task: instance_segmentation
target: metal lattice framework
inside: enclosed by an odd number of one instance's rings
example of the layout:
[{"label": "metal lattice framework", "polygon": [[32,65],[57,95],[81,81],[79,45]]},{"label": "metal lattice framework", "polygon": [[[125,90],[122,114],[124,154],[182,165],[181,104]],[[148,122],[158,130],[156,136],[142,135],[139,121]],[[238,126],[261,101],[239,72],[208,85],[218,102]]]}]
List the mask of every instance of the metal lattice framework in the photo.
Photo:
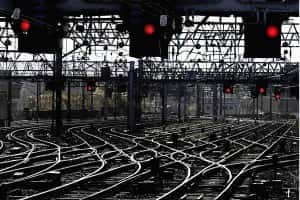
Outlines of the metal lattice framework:
[{"label": "metal lattice framework", "polygon": [[[241,18],[229,17],[216,17],[194,16],[193,19],[194,23],[194,27],[184,27],[183,33],[174,36],[169,48],[169,60],[151,59],[143,59],[143,73],[140,77],[145,80],[196,80],[206,82],[214,81],[221,82],[225,80],[234,78],[238,82],[246,82],[264,77],[276,82],[284,82],[289,81],[282,77],[289,73],[298,71],[298,64],[299,58],[296,56],[299,45],[299,35],[298,24],[292,20],[285,22],[282,28],[282,59],[249,59],[243,58],[243,48],[244,44],[243,25]],[[65,20],[69,23],[69,33],[68,37],[64,39],[63,74],[66,78],[81,79],[93,77],[101,81],[101,67],[111,67],[112,78],[117,78],[121,76],[127,76],[130,61],[137,61],[133,58],[128,57],[129,47],[128,33],[119,33],[116,29],[116,25],[122,22],[118,16],[102,16],[100,17],[69,17]],[[31,55],[17,52],[17,40],[7,21],[3,18],[0,29],[0,56],[0,71],[10,71],[13,78],[18,78],[23,79],[37,76],[42,77],[48,77],[53,76],[54,56],[50,55]],[[4,75],[0,75],[0,78],[8,78]]]}]

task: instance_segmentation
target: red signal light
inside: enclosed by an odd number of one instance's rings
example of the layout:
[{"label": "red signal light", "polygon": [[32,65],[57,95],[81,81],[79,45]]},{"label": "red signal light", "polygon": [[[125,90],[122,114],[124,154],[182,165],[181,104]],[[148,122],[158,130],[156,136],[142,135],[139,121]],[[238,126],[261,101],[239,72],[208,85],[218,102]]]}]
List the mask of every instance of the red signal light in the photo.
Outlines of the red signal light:
[{"label": "red signal light", "polygon": [[279,28],[277,26],[273,25],[269,25],[268,27],[267,25],[266,32],[267,37],[272,39],[278,37],[280,33]]},{"label": "red signal light", "polygon": [[265,91],[265,88],[261,87],[260,89],[259,87],[259,93],[261,94],[265,93],[266,89]]},{"label": "red signal light", "polygon": [[20,23],[20,28],[22,32],[28,32],[30,30],[31,26],[31,24],[29,20],[23,19]]},{"label": "red signal light", "polygon": [[156,30],[155,31],[155,26],[152,24],[146,24],[144,27],[144,33],[149,36],[150,36],[154,34]]},{"label": "red signal light", "polygon": [[87,91],[92,92],[94,92],[96,89],[96,82],[94,81],[89,81],[87,84]]},{"label": "red signal light", "polygon": [[276,101],[280,100],[281,98],[281,93],[279,88],[275,88],[274,96]]},{"label": "red signal light", "polygon": [[231,83],[226,83],[228,84],[224,84],[223,87],[223,93],[228,94],[233,94],[233,84]]},{"label": "red signal light", "polygon": [[226,94],[233,94],[233,83],[225,83],[223,86],[223,93]]},{"label": "red signal light", "polygon": [[225,89],[225,93],[231,93],[231,89],[232,88],[228,87]]},{"label": "red signal light", "polygon": [[93,91],[93,87],[91,86],[87,86],[87,90],[89,91]]}]

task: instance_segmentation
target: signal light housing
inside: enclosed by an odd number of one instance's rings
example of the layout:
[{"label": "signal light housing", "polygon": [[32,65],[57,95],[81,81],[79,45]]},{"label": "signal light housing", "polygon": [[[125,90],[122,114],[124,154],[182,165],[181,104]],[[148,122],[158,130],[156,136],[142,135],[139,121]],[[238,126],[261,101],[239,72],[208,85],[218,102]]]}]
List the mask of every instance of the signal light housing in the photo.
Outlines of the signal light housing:
[{"label": "signal light housing", "polygon": [[48,91],[54,91],[55,89],[55,85],[53,80],[48,80],[50,81],[46,81],[45,84],[45,90]]},{"label": "signal light housing", "polygon": [[102,67],[101,70],[101,78],[104,80],[108,80],[110,78],[111,74],[111,72],[110,67]]},{"label": "signal light housing", "polygon": [[129,32],[130,46],[130,50],[129,55],[136,58],[149,57],[155,57],[168,58],[168,46],[171,40],[172,36],[177,31],[177,23],[175,19],[175,25],[172,29],[171,22],[173,20],[168,20],[166,26],[160,26],[160,16],[152,16],[146,15],[142,12],[134,12],[129,17],[124,19],[125,23],[127,25]]},{"label": "signal light housing", "polygon": [[45,90],[48,91],[55,91],[57,89],[64,90],[65,88],[65,80],[63,79],[50,79],[52,80],[47,80],[45,83]]},{"label": "signal light housing", "polygon": [[93,80],[87,82],[87,86],[85,87],[87,87],[87,91],[92,92],[94,92],[96,89],[96,82]]},{"label": "signal light housing", "polygon": [[63,16],[57,13],[56,7],[57,1],[39,0],[13,0],[15,8],[19,8],[22,12],[22,16],[28,16],[32,17],[29,20],[24,18],[19,19],[17,18],[12,22],[12,26],[14,31],[18,38],[18,52],[35,53],[56,53],[60,46],[60,39],[63,37],[61,32],[63,28],[58,26],[58,22],[63,22]]},{"label": "signal light housing", "polygon": [[119,93],[123,93],[127,91],[127,84],[123,84],[121,83],[117,85],[117,92]]},{"label": "signal light housing", "polygon": [[260,94],[260,95],[264,95],[265,97],[266,93],[268,84],[264,81],[261,81],[257,83],[256,86],[256,91],[257,95]]},{"label": "signal light housing", "polygon": [[276,87],[274,91],[274,97],[276,101],[280,100],[281,98],[281,89],[277,87]]},{"label": "signal light housing", "polygon": [[255,87],[253,85],[250,90],[251,94],[252,99],[253,98],[257,98],[258,97],[258,93]]},{"label": "signal light housing", "polygon": [[244,57],[255,58],[281,58],[281,29],[282,23],[284,19],[282,16],[270,15],[267,17],[266,24],[262,20],[257,23],[256,20],[258,19],[248,18],[244,18],[243,20],[245,23],[244,29],[245,41],[245,46]]},{"label": "signal light housing", "polygon": [[33,22],[26,19],[22,19],[14,22],[12,26],[14,31],[18,38],[18,51],[22,52],[33,53],[55,53],[59,47],[59,38],[58,33],[54,30],[50,30],[46,26],[36,23]]},{"label": "signal light housing", "polygon": [[135,25],[135,27],[131,27],[130,32],[130,56],[138,58],[147,57],[159,57],[168,49],[163,49],[160,32],[157,25],[153,23],[149,22],[150,23],[146,23]]},{"label": "signal light housing", "polygon": [[292,97],[296,97],[297,101],[299,98],[299,86],[295,86],[297,87],[292,87],[290,88],[290,92]]},{"label": "signal light housing", "polygon": [[281,99],[281,95],[279,94],[275,94],[275,96],[274,96],[276,101],[277,101]]},{"label": "signal light housing", "polygon": [[233,94],[233,85],[231,84],[224,84],[223,87],[223,92],[226,94]]}]

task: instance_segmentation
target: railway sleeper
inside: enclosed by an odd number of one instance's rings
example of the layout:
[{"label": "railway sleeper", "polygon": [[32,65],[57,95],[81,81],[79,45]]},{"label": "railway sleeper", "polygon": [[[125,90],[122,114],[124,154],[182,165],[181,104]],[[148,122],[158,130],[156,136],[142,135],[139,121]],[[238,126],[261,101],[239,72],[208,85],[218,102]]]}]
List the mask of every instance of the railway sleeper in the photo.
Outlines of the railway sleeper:
[{"label": "railway sleeper", "polygon": [[132,192],[137,193],[153,193],[151,192],[156,191],[160,190],[161,183],[160,185],[160,183],[155,177],[151,177],[149,180],[145,180],[137,183],[132,184]]},{"label": "railway sleeper", "polygon": [[204,199],[204,195],[201,193],[195,193],[191,194],[185,194],[178,199],[180,200],[202,200]]}]

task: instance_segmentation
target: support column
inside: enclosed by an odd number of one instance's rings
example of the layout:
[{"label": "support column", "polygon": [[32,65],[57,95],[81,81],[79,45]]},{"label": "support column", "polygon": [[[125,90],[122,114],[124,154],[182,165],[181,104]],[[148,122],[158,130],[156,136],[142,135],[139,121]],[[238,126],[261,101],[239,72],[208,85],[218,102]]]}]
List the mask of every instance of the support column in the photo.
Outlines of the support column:
[{"label": "support column", "polygon": [[161,108],[162,106],[161,114],[162,124],[165,124],[167,121],[167,83],[163,82],[162,84],[161,93]]},{"label": "support column", "polygon": [[60,136],[63,131],[62,112],[62,40],[60,40],[60,46],[57,51],[56,53],[55,68],[54,73],[54,77],[56,81],[56,83],[60,83],[55,87],[56,98],[55,117],[55,131],[54,135],[59,136]]},{"label": "support column", "polygon": [[260,104],[261,102],[260,106],[261,114],[263,111],[263,95],[261,95],[261,100]]},{"label": "support column", "polygon": [[90,101],[90,110],[93,111],[94,109],[94,96],[92,91],[90,95],[91,96]]},{"label": "support column", "polygon": [[240,85],[237,89],[236,87],[237,91],[238,105],[238,125],[240,122],[240,120],[241,116],[240,118],[241,112],[241,98],[240,93],[241,89],[240,91]]},{"label": "support column", "polygon": [[136,82],[134,89],[135,87],[136,93],[135,97],[136,103],[136,122],[139,123],[141,122],[142,114],[142,99],[141,90],[143,89],[142,84],[143,83],[139,80],[143,75],[143,61],[141,60],[139,60],[138,65],[137,75],[136,76],[137,80],[135,80],[135,84]]},{"label": "support column", "polygon": [[40,87],[41,83],[38,81],[37,80],[36,95],[36,119],[38,122],[39,118],[40,106],[40,92],[41,94]]},{"label": "support column", "polygon": [[[114,82],[113,87],[114,88],[113,91],[113,102],[114,100],[113,112],[114,120],[116,120],[117,114],[117,84],[118,83]],[[116,72],[115,74],[117,74]]]},{"label": "support column", "polygon": [[180,122],[182,121],[181,110],[181,104],[182,96],[183,96],[182,94],[183,92],[181,83],[178,83],[178,111],[177,113],[178,117],[178,121]]},{"label": "support column", "polygon": [[[12,78],[11,80],[12,72],[10,71],[8,72],[9,78],[7,88],[7,122],[6,126],[10,127],[11,126],[12,116]],[[5,55],[6,59],[8,56],[8,45],[5,45]],[[6,60],[6,62],[5,64],[7,69],[8,65],[8,59],[7,59]],[[8,30],[8,27],[9,25],[6,21],[5,26]]]},{"label": "support column", "polygon": [[289,114],[289,93],[287,89],[286,94],[286,114]]},{"label": "support column", "polygon": [[107,118],[107,114],[108,102],[108,87],[107,83],[104,83],[104,96],[102,108],[102,115],[104,120],[108,119]]},{"label": "support column", "polygon": [[10,73],[9,76],[8,84],[7,93],[7,126],[9,127],[11,126],[12,116],[12,85],[11,72],[8,73]]},{"label": "support column", "polygon": [[81,110],[84,112],[86,108],[85,107],[85,90],[86,90],[84,82],[81,82],[82,86],[81,84],[82,90],[82,94],[81,92],[82,97],[81,106]]},{"label": "support column", "polygon": [[273,90],[272,92],[272,87],[270,84],[270,110],[269,108],[270,112],[270,117],[271,121],[273,117],[272,114],[272,98]]},{"label": "support column", "polygon": [[224,111],[223,110],[223,97],[222,99],[223,95],[223,88],[221,84],[220,83],[219,92],[219,99],[220,97],[219,102],[219,108],[220,106],[219,110],[219,114],[221,117]]},{"label": "support column", "polygon": [[186,83],[184,83],[183,88],[183,93],[182,91],[183,99],[183,121],[185,121],[187,116],[187,112],[188,98],[187,100],[188,95],[186,94],[187,86],[186,88]]},{"label": "support column", "polygon": [[201,91],[202,103],[202,107],[201,105],[202,111],[203,116],[205,112],[205,88],[203,87]]},{"label": "support column", "polygon": [[223,114],[225,120],[226,118],[226,107],[227,109],[226,104],[226,96],[224,92],[223,94],[223,106],[222,104],[223,108]]},{"label": "support column", "polygon": [[129,102],[128,115],[128,127],[130,131],[134,131],[136,129],[135,112],[135,99],[134,82],[134,64],[135,64],[133,60],[131,63],[130,61],[130,69],[128,74],[129,82],[128,98]]},{"label": "support column", "polygon": [[70,121],[71,119],[71,84],[69,80],[67,83],[67,120]]},{"label": "support column", "polygon": [[201,89],[199,83],[197,83],[196,86],[196,116],[199,117],[200,117],[201,113],[201,109],[200,96],[200,91]]},{"label": "support column", "polygon": [[255,102],[255,98],[252,97],[252,105],[253,103],[252,107],[252,111],[253,119],[255,119],[256,117],[255,109],[256,111],[255,107],[256,109]]},{"label": "support column", "polygon": [[257,99],[256,104],[256,118],[258,121],[259,115],[258,109],[259,105],[259,96],[257,96],[256,101]]},{"label": "support column", "polygon": [[55,131],[55,123],[54,125],[55,121],[55,92],[54,90],[50,91],[52,92],[51,109],[52,109],[51,124],[51,130],[53,134]]},{"label": "support column", "polygon": [[217,96],[218,92],[217,88],[218,90],[217,84],[216,84],[212,86],[213,94],[213,119],[216,120],[217,120],[218,112],[218,101]]}]

